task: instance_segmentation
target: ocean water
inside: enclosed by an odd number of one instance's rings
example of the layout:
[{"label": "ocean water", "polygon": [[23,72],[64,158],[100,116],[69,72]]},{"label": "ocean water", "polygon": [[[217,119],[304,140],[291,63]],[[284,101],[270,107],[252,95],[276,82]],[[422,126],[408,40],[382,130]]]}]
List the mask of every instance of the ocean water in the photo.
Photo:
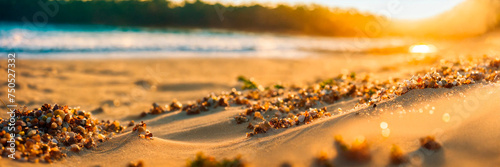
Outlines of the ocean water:
[{"label": "ocean water", "polygon": [[96,25],[45,25],[38,27],[25,25],[21,23],[10,23],[2,22],[0,26],[0,53],[15,52],[22,58],[64,58],[68,59],[79,58],[146,58],[169,57],[253,57],[276,58],[298,58],[323,53],[359,52],[369,49],[398,46],[407,44],[409,40],[394,38],[369,39],[365,38],[340,38],[281,35],[262,33],[250,33],[204,29],[145,28],[123,27]]}]

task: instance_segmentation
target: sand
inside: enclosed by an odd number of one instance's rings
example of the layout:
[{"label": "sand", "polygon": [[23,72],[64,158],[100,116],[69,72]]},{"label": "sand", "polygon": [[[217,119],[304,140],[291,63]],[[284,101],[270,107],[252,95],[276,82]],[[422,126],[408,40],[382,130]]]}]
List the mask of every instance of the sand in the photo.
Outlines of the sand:
[{"label": "sand", "polygon": [[[16,66],[18,74],[16,96],[18,104],[33,108],[45,103],[68,105],[90,111],[102,107],[104,112],[93,112],[94,116],[100,119],[118,120],[125,124],[132,120],[136,122],[144,121],[154,136],[154,140],[141,139],[132,133],[130,128],[92,149],[76,153],[68,153],[68,158],[49,165],[54,166],[125,166],[131,161],[144,160],[146,166],[184,166],[188,158],[193,158],[197,152],[201,151],[218,159],[234,157],[239,154],[251,166],[277,166],[287,163],[297,166],[311,166],[315,157],[324,151],[335,165],[356,165],[337,157],[339,151],[334,146],[334,135],[341,135],[349,144],[357,138],[364,138],[371,146],[372,160],[364,166],[384,166],[389,164],[389,152],[393,144],[400,146],[404,152],[410,154],[411,164],[418,166],[496,166],[500,164],[500,119],[500,102],[500,84],[484,85],[480,84],[450,88],[415,90],[394,99],[381,103],[377,107],[353,108],[358,99],[345,99],[327,106],[330,111],[335,111],[339,108],[346,112],[317,120],[313,123],[285,129],[272,130],[249,138],[245,136],[247,124],[235,124],[233,117],[244,110],[241,106],[222,108],[191,116],[179,111],[139,118],[140,113],[148,110],[154,101],[162,105],[168,104],[175,98],[182,102],[194,101],[212,92],[229,91],[242,85],[235,79],[240,75],[252,77],[260,84],[269,85],[279,82],[286,84],[305,85],[336,76],[346,70],[363,74],[370,73],[376,79],[385,80],[389,78],[407,78],[416,72],[430,67],[434,60],[408,62],[408,55],[341,54],[337,55],[315,55],[302,59],[228,58],[207,58],[133,59],[121,60],[115,59],[93,60],[35,60],[19,59]],[[419,149],[418,139],[432,134],[443,147],[440,151],[432,153]],[[44,166],[49,164],[24,163],[1,158],[0,166]],[[386,122],[390,131],[389,136],[383,137],[381,122]],[[6,87],[3,83],[0,88],[0,96],[6,97]],[[0,60],[1,68],[5,70],[5,60]],[[6,78],[5,73],[1,73],[0,78]],[[5,111],[0,116],[6,118]],[[438,58],[454,58],[442,56]]]},{"label": "sand", "polygon": [[[231,108],[226,111],[213,111],[194,116],[187,116],[183,113],[177,112],[146,119],[151,131],[157,136],[153,141],[143,140],[129,133],[123,134],[99,146],[96,150],[86,151],[80,155],[70,157],[59,165],[72,165],[76,162],[90,166],[98,165],[107,166],[122,166],[132,160],[143,159],[148,166],[184,166],[186,158],[192,158],[196,152],[201,151],[219,158],[226,157],[230,158],[238,154],[242,154],[245,161],[251,162],[252,166],[278,166],[285,162],[298,166],[310,166],[314,157],[322,151],[327,152],[329,156],[334,157],[338,152],[333,146],[333,135],[342,135],[346,141],[351,141],[361,134],[372,145],[373,161],[368,166],[383,166],[388,164],[389,150],[392,144],[397,144],[404,150],[412,153],[414,164],[427,166],[431,165],[458,166],[464,165],[471,166],[493,166],[500,163],[499,150],[500,146],[496,140],[500,137],[500,132],[496,131],[499,126],[498,119],[500,115],[496,110],[500,105],[494,103],[500,100],[500,86],[474,86],[467,88],[462,88],[435,90],[418,90],[393,100],[381,104],[376,109],[370,108],[357,111],[363,113],[380,113],[376,115],[366,115],[356,116],[354,112],[344,114],[324,119],[309,125],[304,125],[287,129],[273,130],[265,134],[250,138],[245,138],[245,124],[237,125],[231,121],[231,117],[238,113],[239,108]],[[428,135],[435,135],[437,139],[444,146],[442,151],[435,153],[427,153],[419,150],[418,138]],[[463,110],[463,114],[449,107],[461,102],[465,99],[477,99],[479,103],[475,105],[459,107]],[[391,131],[390,136],[386,138],[381,135],[381,129],[379,125],[382,121],[387,122]],[[402,105],[404,109],[414,111],[401,114],[391,106]],[[441,119],[446,112],[451,115],[451,122],[445,122]],[[348,100],[330,107],[347,107]],[[335,160],[337,164],[346,164],[340,160]],[[421,98],[422,94],[434,98]],[[428,113],[435,106],[434,114]],[[419,108],[424,109],[423,113],[417,112]],[[462,97],[459,92],[466,92]]]},{"label": "sand", "polygon": [[[132,59],[120,60],[116,59],[98,60],[33,60],[19,59],[16,65],[18,78],[16,78],[17,86],[16,91],[18,104],[30,107],[38,107],[45,103],[67,104],[71,106],[80,106],[88,111],[103,107],[106,111],[98,116],[103,119],[119,119],[148,110],[152,103],[156,102],[163,105],[169,103],[175,98],[182,102],[193,101],[212,92],[218,93],[241,87],[237,80],[238,76],[252,77],[259,83],[263,85],[271,85],[277,83],[301,85],[306,85],[339,75],[344,69],[356,72],[381,71],[381,67],[390,66],[407,60],[403,58],[386,61],[389,56],[368,57],[350,54],[346,56],[318,56],[307,59],[265,59],[235,58],[216,58],[198,59],[194,58],[178,59]],[[384,73],[376,76],[386,80],[388,75],[393,75],[392,71],[385,69]],[[6,96],[6,89],[1,89],[0,96]],[[1,73],[1,77],[6,78],[6,73]],[[1,64],[6,64],[6,60],[1,60]],[[2,71],[6,71],[6,66],[2,66]],[[0,87],[6,87],[5,83]]]}]

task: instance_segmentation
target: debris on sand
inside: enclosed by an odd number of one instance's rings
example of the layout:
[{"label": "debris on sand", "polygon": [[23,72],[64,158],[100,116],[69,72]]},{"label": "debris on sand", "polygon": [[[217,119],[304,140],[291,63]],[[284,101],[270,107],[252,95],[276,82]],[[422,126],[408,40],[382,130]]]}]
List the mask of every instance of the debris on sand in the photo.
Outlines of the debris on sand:
[{"label": "debris on sand", "polygon": [[[223,92],[219,94],[212,93],[207,96],[185,105],[175,100],[170,104],[166,111],[182,110],[189,115],[193,115],[219,107],[226,107],[238,105],[242,105],[245,110],[234,118],[236,123],[239,124],[251,121],[261,120],[270,124],[272,128],[287,128],[296,125],[312,123],[313,120],[327,116],[331,116],[331,112],[326,112],[325,104],[331,104],[343,99],[354,98],[360,99],[354,107],[356,109],[367,107],[377,108],[380,103],[397,97],[407,93],[414,89],[441,88],[450,88],[458,86],[479,83],[490,83],[498,81],[500,78],[499,68],[500,60],[497,58],[490,58],[486,57],[477,61],[465,60],[459,60],[454,62],[443,60],[437,66],[421,72],[405,80],[399,79],[390,79],[381,82],[371,79],[368,75],[361,77],[355,73],[344,73],[316,84],[303,87],[298,87],[292,86],[288,87],[283,85],[265,88],[255,83],[252,79],[248,79],[244,77],[239,77],[238,80],[244,83],[243,93],[233,88],[230,92]],[[261,127],[257,128],[257,124],[252,133],[247,133],[247,136],[252,136],[263,131]],[[157,110],[154,106],[150,113],[143,113],[142,115],[157,113],[161,113],[162,110]],[[345,114],[350,112],[339,109],[338,114]],[[254,131],[256,127],[258,131]]]},{"label": "debris on sand", "polygon": [[150,110],[150,114],[157,115],[155,114],[160,114],[166,111],[165,109],[158,104],[157,103],[153,103],[152,106],[152,108]]},{"label": "debris on sand", "polygon": [[139,133],[139,137],[144,139],[148,139],[152,140],[153,139],[153,135],[147,128],[146,130],[147,125],[142,120],[141,123],[136,124],[134,128],[133,127],[132,131],[135,132]]},{"label": "debris on sand", "polygon": [[188,159],[186,165],[186,167],[245,167],[248,165],[241,160],[241,156],[239,155],[232,159],[224,159],[221,161],[217,161],[214,157],[210,156],[205,156],[202,152],[198,152],[196,155],[195,159],[193,160]]},{"label": "debris on sand", "polygon": [[325,152],[321,152],[319,156],[314,158],[313,165],[311,166],[316,167],[333,167],[332,160],[328,158],[327,154]]},{"label": "debris on sand", "polygon": [[[83,148],[90,149],[96,146],[95,141],[103,142],[110,138],[106,137],[116,133],[120,133],[126,128],[120,125],[118,121],[100,121],[93,117],[90,112],[83,111],[78,108],[71,108],[67,106],[45,104],[40,107],[30,110],[25,107],[14,110],[16,122],[15,123],[16,129],[8,134],[5,130],[8,126],[9,121],[0,118],[0,128],[5,129],[0,132],[0,141],[3,146],[7,146],[8,141],[15,140],[16,152],[14,158],[19,161],[42,162],[50,163],[56,160],[60,160],[65,157],[67,152],[71,151],[76,153],[80,152]],[[5,153],[7,153],[7,149],[3,147]],[[1,154],[4,156],[8,156],[8,154]]]},{"label": "debris on sand", "polygon": [[432,136],[427,136],[419,139],[421,147],[426,149],[429,150],[434,151],[438,151],[441,147],[441,145],[437,142],[436,141],[434,137]]},{"label": "debris on sand", "polygon": [[234,117],[235,120],[237,124],[242,124],[240,123],[248,122],[248,118],[244,115],[240,113],[238,116]]},{"label": "debris on sand", "polygon": [[364,138],[359,138],[354,141],[351,145],[351,146],[347,145],[343,140],[341,136],[336,136],[335,139],[335,144],[338,146],[339,150],[338,150],[340,154],[339,155],[348,160],[354,162],[365,163],[370,161],[371,159],[371,154],[369,145]]},{"label": "debris on sand", "polygon": [[409,162],[409,157],[403,153],[403,151],[397,145],[393,145],[391,149],[390,156],[390,163],[393,165],[400,165],[405,164]]},{"label": "debris on sand", "polygon": [[143,160],[139,160],[136,162],[130,162],[128,165],[128,167],[144,167],[144,161]]},{"label": "debris on sand", "polygon": [[271,124],[270,126],[269,122],[265,121],[260,123],[259,124],[254,126],[253,132],[247,133],[247,135],[245,136],[249,137],[253,136],[257,134],[265,133],[271,128]]}]

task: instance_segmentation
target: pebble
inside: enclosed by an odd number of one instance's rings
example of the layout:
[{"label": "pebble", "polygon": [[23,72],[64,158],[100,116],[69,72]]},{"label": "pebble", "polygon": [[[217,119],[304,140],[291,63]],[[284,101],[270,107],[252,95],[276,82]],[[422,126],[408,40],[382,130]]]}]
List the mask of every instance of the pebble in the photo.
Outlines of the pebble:
[{"label": "pebble", "polygon": [[[14,134],[16,140],[16,145],[18,149],[16,152],[16,159],[22,160],[26,160],[30,162],[40,162],[52,163],[53,161],[60,160],[66,156],[67,149],[59,149],[68,146],[68,150],[77,152],[82,149],[82,146],[89,149],[95,146],[94,138],[112,133],[117,133],[123,131],[124,127],[120,126],[117,122],[104,121],[100,121],[94,118],[88,113],[83,111],[78,108],[70,108],[66,106],[60,106],[56,104],[53,107],[49,104],[44,104],[42,107],[29,110],[27,108],[15,109],[15,112],[18,117]],[[2,126],[8,123],[7,120],[0,119],[0,124],[3,130],[0,133],[0,142],[5,143],[11,138],[6,126]]]},{"label": "pebble", "polygon": [[304,115],[300,115],[298,118],[299,122],[304,122],[305,120],[305,116]]}]

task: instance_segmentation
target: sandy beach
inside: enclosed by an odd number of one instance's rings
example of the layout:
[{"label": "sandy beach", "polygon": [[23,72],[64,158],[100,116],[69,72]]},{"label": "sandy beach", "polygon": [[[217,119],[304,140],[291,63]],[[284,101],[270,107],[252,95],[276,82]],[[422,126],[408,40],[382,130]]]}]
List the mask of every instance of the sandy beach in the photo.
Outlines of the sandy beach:
[{"label": "sandy beach", "polygon": [[[396,98],[379,103],[376,107],[354,107],[359,98],[346,98],[332,104],[324,105],[334,116],[319,119],[310,124],[283,129],[276,129],[251,137],[245,137],[247,123],[236,124],[234,118],[245,109],[241,106],[219,108],[196,115],[187,115],[183,110],[139,118],[140,113],[148,111],[153,102],[167,106],[174,98],[185,104],[213,92],[229,91],[242,85],[235,79],[240,75],[252,77],[260,84],[267,85],[278,83],[301,86],[310,85],[345,72],[355,72],[359,75],[370,74],[374,79],[383,81],[389,78],[408,78],[416,72],[430,67],[436,62],[410,63],[406,58],[395,55],[382,58],[376,55],[321,56],[305,59],[256,59],[234,58],[184,59],[78,60],[38,60],[18,59],[19,72],[17,98],[19,104],[34,108],[46,103],[80,106],[82,110],[92,111],[92,115],[101,120],[119,120],[123,125],[132,120],[136,122],[144,121],[154,136],[154,140],[145,140],[134,135],[130,128],[93,148],[76,153],[68,152],[68,157],[61,161],[50,164],[42,163],[28,163],[3,159],[0,164],[4,166],[37,166],[41,165],[62,166],[124,166],[133,161],[143,160],[146,166],[183,166],[199,152],[221,159],[241,155],[244,162],[251,166],[279,166],[286,163],[295,166],[314,166],[314,159],[323,152],[333,164],[347,165],[383,166],[388,165],[391,146],[395,143],[410,156],[410,165],[423,166],[493,166],[500,163],[498,156],[500,145],[494,140],[500,137],[497,111],[500,89],[499,84],[478,84],[444,88],[413,90]],[[338,157],[339,151],[334,145],[335,135],[341,135],[348,144],[360,138],[369,142],[372,160],[365,164],[353,163]],[[429,135],[435,136],[444,149],[434,153],[419,149],[418,139]],[[382,121],[390,131],[382,131]],[[5,88],[0,94],[5,95]],[[345,112],[338,112],[339,107]],[[405,69],[398,68],[404,64]]]},{"label": "sandy beach", "polygon": [[[101,107],[105,108],[106,112],[102,113],[103,118],[113,117],[114,119],[136,114],[149,109],[152,103],[156,102],[164,105],[176,99],[182,102],[189,102],[213,92],[218,93],[241,87],[237,80],[238,76],[253,77],[259,84],[268,85],[279,83],[292,85],[305,86],[338,75],[343,71],[362,72],[380,72],[381,74],[375,76],[385,80],[387,74],[396,77],[401,74],[393,75],[390,70],[397,68],[395,64],[407,61],[403,57],[399,58],[395,57],[389,61],[383,61],[375,57],[370,57],[359,55],[348,55],[348,57],[340,56],[319,56],[306,59],[265,59],[243,58],[211,58],[203,59],[195,58],[149,59],[129,59],[121,60],[117,59],[93,60],[18,60],[19,74],[17,92],[18,96],[17,100],[19,104],[33,107],[40,106],[45,103],[72,104],[91,110]],[[2,90],[4,95],[6,90]]]},{"label": "sandy beach", "polygon": [[0,72],[0,106],[0,167],[34,166],[149,167],[320,167],[347,166],[405,166],[442,167],[471,166],[500,167],[500,0],[415,1],[411,0],[386,1],[382,0],[355,1],[301,0],[288,1],[254,0],[229,1],[225,0],[129,0],[119,1],[97,0],[73,1],[46,0],[35,3],[29,0],[0,0]]}]

